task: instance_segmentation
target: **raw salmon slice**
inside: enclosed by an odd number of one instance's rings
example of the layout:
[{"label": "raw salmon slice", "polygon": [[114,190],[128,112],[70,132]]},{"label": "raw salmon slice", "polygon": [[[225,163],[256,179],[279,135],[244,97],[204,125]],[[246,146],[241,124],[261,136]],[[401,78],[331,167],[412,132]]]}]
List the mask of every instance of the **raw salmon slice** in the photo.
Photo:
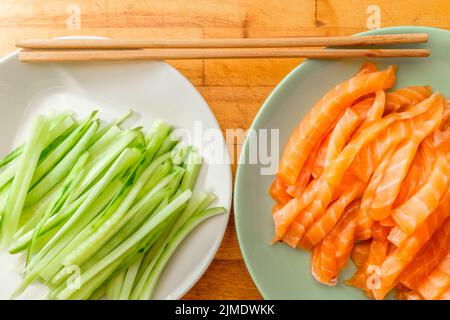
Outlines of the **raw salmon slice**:
[{"label": "raw salmon slice", "polygon": [[447,254],[426,279],[418,286],[417,290],[424,298],[428,300],[432,300],[437,299],[440,295],[444,293],[450,284],[450,251]]},{"label": "raw salmon slice", "polygon": [[425,279],[450,250],[450,219],[448,218],[438,230],[436,230],[432,237],[420,251],[411,263],[402,273],[399,279],[400,283],[411,289],[416,289]]},{"label": "raw salmon slice", "polygon": [[450,213],[450,192],[447,193],[443,200],[435,211],[427,218],[425,222],[416,229],[413,234],[406,239],[403,244],[396,249],[386,260],[381,267],[380,280],[380,284],[379,288],[372,290],[373,294],[376,299],[383,299],[386,295],[396,284],[400,275],[426,243],[431,238],[433,234],[447,218]]},{"label": "raw salmon slice", "polygon": [[312,108],[292,134],[286,146],[279,166],[278,175],[286,184],[294,184],[304,164],[309,153],[319,140],[322,135],[327,131],[331,124],[341,113],[345,108],[351,105],[353,101],[366,94],[380,90],[384,90],[393,86],[395,81],[395,72],[394,67],[390,67],[386,70],[372,73],[358,75],[344,82],[331,90]]}]

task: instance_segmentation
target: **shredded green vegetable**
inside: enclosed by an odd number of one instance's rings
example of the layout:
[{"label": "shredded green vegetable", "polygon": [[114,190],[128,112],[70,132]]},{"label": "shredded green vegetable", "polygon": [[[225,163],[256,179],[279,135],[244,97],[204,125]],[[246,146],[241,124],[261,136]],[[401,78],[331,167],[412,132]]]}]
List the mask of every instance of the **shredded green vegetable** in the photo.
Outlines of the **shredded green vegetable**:
[{"label": "shredded green vegetable", "polygon": [[161,274],[177,247],[198,224],[210,217],[225,212],[224,208],[209,208],[215,199],[215,195],[197,191],[192,193],[201,169],[202,158],[191,146],[181,146],[180,140],[171,136],[172,127],[161,121],[156,121],[146,135],[141,127],[131,129],[123,128],[125,120],[130,117],[131,111],[114,122],[103,124],[99,119],[96,111],[84,119],[77,120],[70,111],[50,116],[37,116],[27,140],[0,160],[0,240],[3,245],[7,245],[11,254],[23,253],[26,257],[23,282],[12,296],[19,296],[33,281],[40,281],[48,286],[50,299],[146,299],[151,298]]}]

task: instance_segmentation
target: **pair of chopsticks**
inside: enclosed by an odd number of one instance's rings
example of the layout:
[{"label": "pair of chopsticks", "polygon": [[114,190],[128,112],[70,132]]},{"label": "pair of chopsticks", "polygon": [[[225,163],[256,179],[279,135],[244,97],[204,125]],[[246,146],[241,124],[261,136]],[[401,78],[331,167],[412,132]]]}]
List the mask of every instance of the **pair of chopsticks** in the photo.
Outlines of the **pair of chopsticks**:
[{"label": "pair of chopsticks", "polygon": [[329,47],[381,45],[423,43],[428,41],[428,34],[398,34],[363,36],[314,37],[294,38],[227,39],[161,39],[142,40],[110,39],[35,39],[18,42],[17,47],[22,48],[19,55],[21,62],[53,62],[76,61],[129,60],[161,60],[184,59],[221,59],[244,58],[280,58],[295,57],[321,59],[352,58],[423,57],[429,56],[430,51],[426,49],[307,49],[303,47]]}]

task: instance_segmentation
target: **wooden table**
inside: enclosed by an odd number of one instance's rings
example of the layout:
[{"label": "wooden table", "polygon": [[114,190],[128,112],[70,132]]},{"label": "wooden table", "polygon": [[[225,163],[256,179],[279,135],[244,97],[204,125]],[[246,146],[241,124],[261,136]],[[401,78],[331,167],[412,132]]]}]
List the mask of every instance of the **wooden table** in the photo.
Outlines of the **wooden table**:
[{"label": "wooden table", "polygon": [[[16,41],[28,38],[46,38],[67,35],[96,35],[117,38],[191,38],[312,36],[349,35],[378,26],[417,25],[450,28],[450,0],[436,0],[432,1],[414,0],[395,1],[383,0],[368,1],[314,0],[257,0],[188,0],[160,1],[128,0],[63,0],[51,1],[1,0],[0,5],[0,55],[12,52]],[[248,128],[258,110],[270,92],[285,75],[299,63],[301,59],[255,59],[244,60],[175,61],[171,63],[193,83],[209,103],[223,130],[227,128]],[[221,247],[211,266],[199,282],[186,294],[185,299],[257,299],[261,298],[250,277],[241,256],[237,242],[233,216],[232,216]]]}]

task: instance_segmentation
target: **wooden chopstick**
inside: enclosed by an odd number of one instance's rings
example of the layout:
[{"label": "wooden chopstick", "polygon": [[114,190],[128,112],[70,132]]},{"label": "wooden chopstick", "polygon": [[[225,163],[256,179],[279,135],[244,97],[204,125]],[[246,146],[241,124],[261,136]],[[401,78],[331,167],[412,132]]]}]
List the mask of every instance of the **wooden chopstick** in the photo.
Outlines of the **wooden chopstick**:
[{"label": "wooden chopstick", "polygon": [[347,58],[362,58],[366,57],[375,58],[398,57],[427,57],[430,51],[426,49],[316,49],[279,49],[275,50],[271,49],[145,49],[143,50],[50,50],[45,51],[37,50],[24,50],[20,52],[19,57],[22,62],[53,62],[76,61],[101,61],[124,60],[164,60],[187,59],[220,59],[243,58],[279,58],[296,57],[320,59]]},{"label": "wooden chopstick", "polygon": [[129,49],[162,48],[264,48],[287,47],[307,47],[340,46],[377,45],[390,44],[415,43],[427,42],[429,34],[423,33],[418,33],[416,34],[391,34],[387,35],[353,36],[317,37],[283,38],[264,38],[226,39],[149,39],[145,40],[117,39],[33,39],[21,41],[17,43],[17,47],[21,48],[36,49]]}]

